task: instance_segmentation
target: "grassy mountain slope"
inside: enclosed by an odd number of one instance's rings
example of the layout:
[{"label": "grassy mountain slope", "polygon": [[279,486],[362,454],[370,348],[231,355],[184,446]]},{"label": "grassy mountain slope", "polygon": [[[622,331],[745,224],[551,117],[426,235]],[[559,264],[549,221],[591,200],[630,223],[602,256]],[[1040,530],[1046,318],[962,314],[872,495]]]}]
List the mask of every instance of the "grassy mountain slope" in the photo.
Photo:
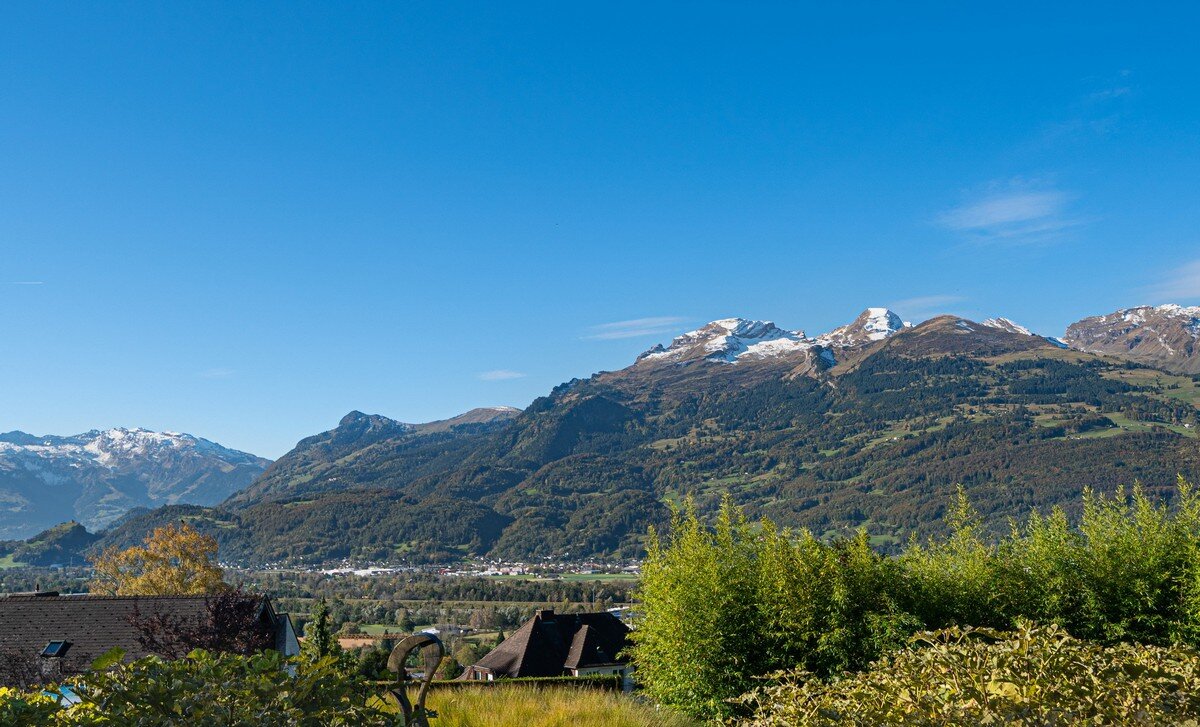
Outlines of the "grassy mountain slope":
[{"label": "grassy mountain slope", "polygon": [[[342,557],[439,559],[472,553],[523,559],[538,556],[635,555],[647,527],[665,521],[669,504],[691,497],[703,508],[713,507],[726,493],[752,512],[831,536],[865,526],[878,546],[890,549],[911,536],[933,533],[956,485],[963,484],[990,527],[1002,530],[1011,516],[1064,503],[1073,508],[1083,487],[1109,488],[1138,481],[1167,492],[1177,474],[1200,477],[1200,447],[1196,438],[1200,385],[1196,379],[1055,346],[1048,340],[943,316],[880,340],[837,351],[836,366],[815,365],[820,349],[782,357],[721,362],[694,357],[676,360],[650,356],[625,369],[563,384],[516,417],[430,432],[394,431],[364,415],[349,416],[338,429],[303,442],[250,488],[218,508],[188,510],[221,540],[225,557],[250,561],[314,561]],[[150,522],[128,517],[105,540],[128,538]],[[149,519],[173,517],[168,509],[141,515]]]},{"label": "grassy mountain slope", "polygon": [[86,559],[84,555],[100,538],[88,532],[82,524],[71,521],[50,528],[24,541],[0,541],[0,559],[14,565],[50,566],[55,565],[82,565]]}]

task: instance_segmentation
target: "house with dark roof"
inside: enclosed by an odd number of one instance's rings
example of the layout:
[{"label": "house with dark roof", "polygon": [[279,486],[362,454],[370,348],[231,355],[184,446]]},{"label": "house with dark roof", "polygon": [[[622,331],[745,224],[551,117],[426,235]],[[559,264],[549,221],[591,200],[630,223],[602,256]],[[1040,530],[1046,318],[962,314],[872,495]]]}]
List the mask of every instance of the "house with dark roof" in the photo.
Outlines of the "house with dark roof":
[{"label": "house with dark roof", "polygon": [[[254,641],[287,655],[299,654],[299,643],[289,616],[275,610],[267,595],[242,596],[253,611],[236,626],[214,625],[213,610],[214,596],[107,596],[87,594],[63,594],[48,592],[0,595],[0,686],[5,680],[4,665],[36,666],[46,677],[83,672],[96,658],[116,647],[124,651],[126,661],[156,653],[160,656],[172,656],[152,648],[155,643],[167,643],[164,639],[147,638],[147,624],[200,632],[206,629],[238,628],[247,631]],[[236,638],[244,634],[214,634],[218,637]]]},{"label": "house with dark roof", "polygon": [[504,678],[527,677],[580,676],[595,674],[628,675],[631,669],[624,654],[630,629],[611,613],[557,614],[551,609],[540,610],[508,638],[476,663],[467,667],[461,679],[491,681]]}]

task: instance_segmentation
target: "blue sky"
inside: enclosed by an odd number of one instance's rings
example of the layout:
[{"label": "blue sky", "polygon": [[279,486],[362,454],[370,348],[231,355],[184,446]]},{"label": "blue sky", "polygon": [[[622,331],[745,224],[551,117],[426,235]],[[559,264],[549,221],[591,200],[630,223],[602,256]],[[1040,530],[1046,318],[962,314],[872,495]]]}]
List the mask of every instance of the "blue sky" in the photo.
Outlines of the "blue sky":
[{"label": "blue sky", "polygon": [[1058,334],[1074,319],[1140,303],[1200,303],[1200,107],[1195,16],[1184,5],[978,4],[188,3],[6,3],[0,10],[0,326],[0,428],[59,434],[117,425],[186,431],[271,457],[355,408],[413,422],[441,418],[478,405],[524,405],[560,381],[626,365],[640,351],[711,319],[744,315],[818,333],[850,320],[868,305],[889,305],[914,321],[945,310],[973,317],[1006,315],[1044,334]]}]

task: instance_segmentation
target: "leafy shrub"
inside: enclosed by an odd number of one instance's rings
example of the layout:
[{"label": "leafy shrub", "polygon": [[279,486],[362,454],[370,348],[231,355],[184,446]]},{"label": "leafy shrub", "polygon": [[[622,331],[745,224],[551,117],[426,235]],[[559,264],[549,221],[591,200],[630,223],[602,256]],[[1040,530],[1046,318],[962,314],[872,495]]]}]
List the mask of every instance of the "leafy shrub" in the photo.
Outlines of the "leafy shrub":
[{"label": "leafy shrub", "polygon": [[153,656],[105,670],[121,658],[119,652],[96,664],[97,669],[63,690],[74,696],[62,705],[49,696],[0,689],[0,725],[86,725],[105,724],[154,726],[163,725],[262,725],[266,727],[319,727],[343,725],[391,725],[396,719],[389,709],[329,657],[301,667],[293,678],[285,669],[286,661],[276,652],[265,652],[252,656],[196,651],[183,659],[167,661]]},{"label": "leafy shrub", "polygon": [[984,540],[961,492],[951,515],[952,535],[943,541],[911,546],[899,559],[907,592],[897,597],[928,629],[961,624],[1011,629],[1021,619],[1060,624],[1079,637],[1106,643],[1133,641],[1156,644],[1186,643],[1200,646],[1200,493],[1180,478],[1174,507],[1151,501],[1138,486],[1129,494],[1119,488],[1110,498],[1085,490],[1082,519],[1074,529],[1060,509],[1045,517],[1034,512],[1026,524],[996,544]]},{"label": "leafy shrub", "polygon": [[724,716],[732,710],[728,700],[752,688],[758,676],[779,669],[799,666],[822,674],[864,667],[887,646],[902,642],[920,623],[897,609],[888,588],[899,581],[896,563],[872,551],[865,536],[827,546],[805,531],[796,539],[764,522],[761,529],[751,526],[738,509],[726,502],[712,531],[705,527],[692,509],[677,513],[669,539],[661,540],[652,534],[639,592],[643,615],[631,636],[638,677],[649,697],[697,716]]},{"label": "leafy shrub", "polygon": [[1034,627],[1023,625],[1014,633],[955,628],[919,636],[917,645],[883,658],[869,670],[825,682],[807,673],[793,673],[775,685],[763,687],[745,696],[742,701],[754,708],[752,717],[742,722],[743,727],[802,727],[810,725],[1038,725],[1115,724],[1130,725],[1195,724],[1200,715],[1200,654],[1188,647],[1163,647],[1123,644],[1108,647],[1072,638],[1058,626]]},{"label": "leafy shrub", "polygon": [[689,507],[677,514],[667,537],[651,536],[639,592],[643,614],[633,636],[632,657],[649,696],[698,717],[722,718],[735,713],[729,699],[752,688],[762,674],[797,668],[824,678],[863,668],[917,631],[969,626],[1008,630],[1024,620],[1057,625],[1080,637],[1107,645],[1125,641],[1159,645],[1200,645],[1200,494],[1180,479],[1173,507],[1152,502],[1139,488],[1105,497],[1087,491],[1080,523],[1074,528],[1061,510],[1032,518],[998,542],[987,538],[961,491],[948,516],[950,536],[912,545],[900,557],[886,558],[872,551],[864,531],[855,538],[826,544],[807,532],[780,532],[768,521],[752,525],[728,502],[711,529]]},{"label": "leafy shrub", "polygon": [[57,700],[48,695],[39,693],[25,693],[8,687],[0,687],[0,725],[44,725],[53,724],[56,716],[61,710]]}]

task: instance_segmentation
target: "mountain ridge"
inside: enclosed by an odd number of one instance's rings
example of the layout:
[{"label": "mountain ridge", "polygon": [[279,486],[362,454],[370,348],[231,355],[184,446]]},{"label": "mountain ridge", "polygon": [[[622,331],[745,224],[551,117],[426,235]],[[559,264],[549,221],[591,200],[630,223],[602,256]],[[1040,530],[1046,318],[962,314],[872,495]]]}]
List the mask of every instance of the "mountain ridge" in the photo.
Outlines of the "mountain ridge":
[{"label": "mountain ridge", "polygon": [[212,506],[251,483],[271,461],[193,435],[176,432],[158,432],[142,428],[116,427],[73,435],[33,435],[15,430],[0,436],[0,537],[20,537],[51,527],[67,515],[94,530],[112,522],[127,510],[138,506],[186,502]]},{"label": "mountain ridge", "polygon": [[1176,474],[1200,477],[1200,447],[1197,442],[1200,380],[1116,356],[1073,349],[1007,319],[970,320],[949,314],[909,326],[888,309],[868,308],[851,323],[815,337],[765,321],[723,318],[651,349],[624,368],[569,380],[523,410],[480,409],[441,423],[415,425],[353,411],[332,430],[305,439],[247,488],[212,508],[174,506],[134,513],[105,533],[103,543],[133,543],[143,529],[184,516],[219,539],[224,558],[245,563],[316,563],[338,558],[440,562],[471,555],[517,559],[540,557],[628,557],[638,554],[646,528],[666,522],[670,504],[690,498],[707,511],[727,495],[755,514],[829,538],[865,527],[877,546],[888,550],[909,537],[933,534],[956,485],[964,485],[987,526],[1002,529],[1014,513],[1076,503],[1083,487],[1104,488],[1140,480],[1155,492],[1168,492]]},{"label": "mountain ridge", "polygon": [[1158,367],[1177,373],[1200,374],[1200,306],[1185,307],[1174,303],[1156,306],[1138,306],[1119,310],[1113,313],[1085,318],[1070,325],[1063,339],[1070,347],[1087,352],[1114,356],[1139,363]]},{"label": "mountain ridge", "polygon": [[[391,436],[352,441],[350,429],[317,435],[331,441],[345,437],[346,448],[323,456],[320,443],[298,447],[251,487],[205,515],[229,558],[305,563],[334,557],[391,560],[453,559],[469,554],[513,559],[637,555],[646,528],[666,522],[669,503],[691,498],[705,510],[727,495],[755,514],[830,536],[864,526],[880,548],[931,533],[957,484],[964,484],[988,525],[1001,528],[1015,509],[1070,505],[1084,486],[1106,487],[1136,479],[1169,487],[1177,473],[1200,475],[1195,426],[1200,405],[1200,382],[1069,348],[1007,320],[973,321],[947,314],[910,327],[884,309],[868,309],[853,323],[817,337],[751,319],[723,319],[681,335],[620,369],[565,382],[518,414],[484,425],[423,434],[407,428]],[[148,527],[158,515],[147,512],[135,527]]]}]

